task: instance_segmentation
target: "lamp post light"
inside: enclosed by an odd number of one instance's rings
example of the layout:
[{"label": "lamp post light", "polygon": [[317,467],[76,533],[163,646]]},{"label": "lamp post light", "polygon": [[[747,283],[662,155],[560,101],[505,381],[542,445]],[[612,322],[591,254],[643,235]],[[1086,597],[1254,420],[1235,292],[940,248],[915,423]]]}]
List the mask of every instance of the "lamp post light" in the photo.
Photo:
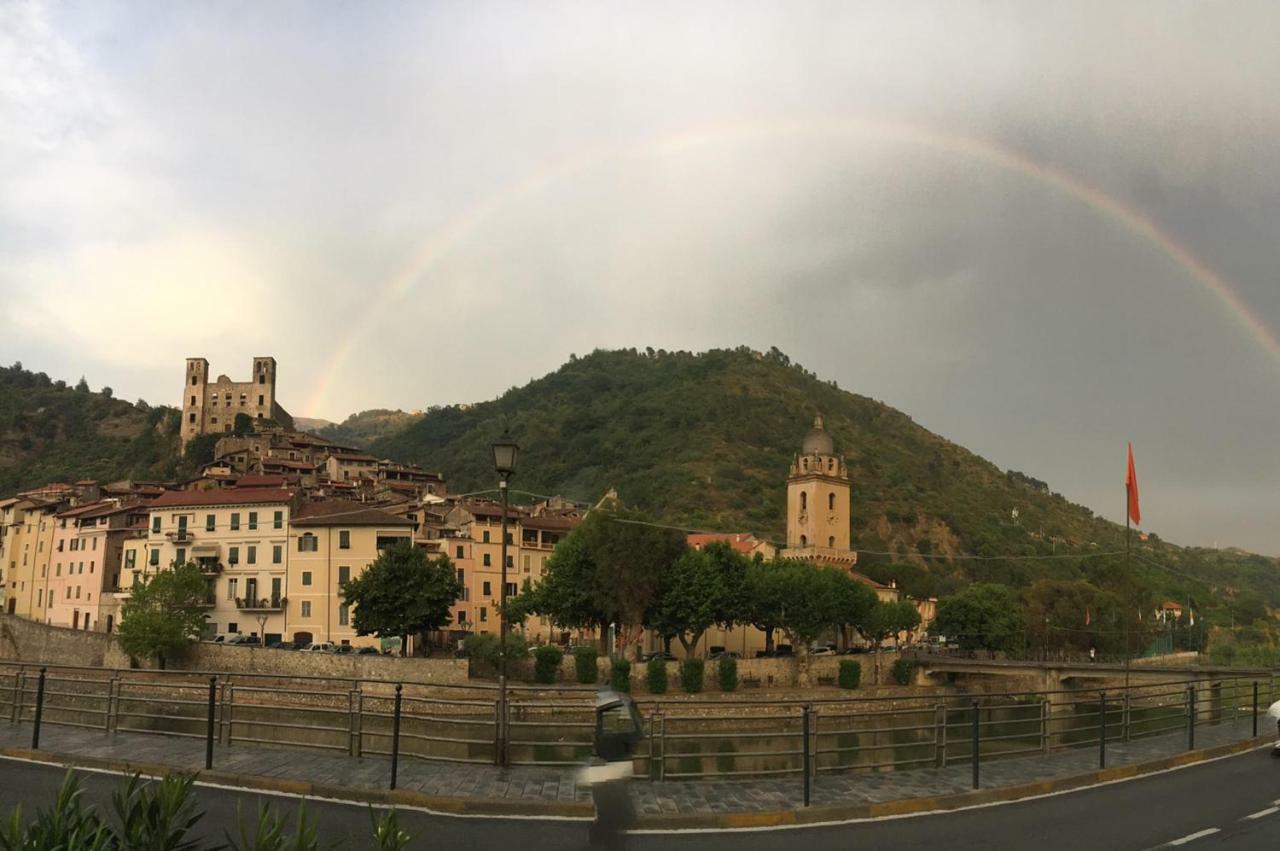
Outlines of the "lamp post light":
[{"label": "lamp post light", "polygon": [[505,767],[508,762],[507,687],[507,640],[509,627],[507,615],[507,548],[509,493],[508,486],[509,479],[514,475],[519,448],[505,429],[502,437],[492,445],[495,472],[499,475],[502,503],[500,562],[501,566],[499,671],[498,675],[497,764]]}]

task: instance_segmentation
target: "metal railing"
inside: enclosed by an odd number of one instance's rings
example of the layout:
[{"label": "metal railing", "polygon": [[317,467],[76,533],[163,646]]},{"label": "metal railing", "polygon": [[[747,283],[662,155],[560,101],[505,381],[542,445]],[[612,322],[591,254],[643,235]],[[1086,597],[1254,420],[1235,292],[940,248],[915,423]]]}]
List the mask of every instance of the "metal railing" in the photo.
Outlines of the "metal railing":
[{"label": "metal railing", "polygon": [[[1268,705],[1280,698],[1280,679],[1254,676],[1206,678],[1087,690],[775,700],[738,697],[637,698],[645,720],[644,742],[634,760],[635,776],[658,780],[801,776],[807,793],[814,778],[841,773],[896,771],[970,764],[977,786],[981,763],[1073,749],[1097,749],[1099,766],[1106,767],[1108,746],[1186,730],[1187,748],[1194,748],[1197,729],[1224,727],[1240,739],[1257,736]],[[57,741],[48,728],[64,727],[205,739],[210,768],[215,760],[215,743],[223,748],[268,745],[315,749],[361,757],[409,758],[460,763],[498,764],[504,747],[508,765],[579,766],[592,754],[595,689],[581,686],[510,686],[506,744],[500,742],[495,685],[480,682],[440,684],[238,673],[96,669],[0,662],[0,722],[33,724],[33,748],[45,728],[47,745]]]}]

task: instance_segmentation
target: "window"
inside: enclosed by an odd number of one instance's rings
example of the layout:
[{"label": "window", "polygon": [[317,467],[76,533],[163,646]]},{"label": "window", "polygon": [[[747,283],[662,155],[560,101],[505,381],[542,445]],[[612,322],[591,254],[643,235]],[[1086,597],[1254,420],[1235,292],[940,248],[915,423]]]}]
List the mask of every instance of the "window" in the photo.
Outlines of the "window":
[{"label": "window", "polygon": [[456,547],[456,558],[464,558],[464,548],[461,544]]},{"label": "window", "polygon": [[211,424],[215,424],[215,426],[218,422],[218,420],[216,416],[210,418],[210,420]]},{"label": "window", "polygon": [[800,508],[802,511],[807,509],[807,492],[802,491],[800,494]]},{"label": "window", "polygon": [[318,549],[318,538],[310,533],[306,533],[298,538],[298,548],[299,552],[316,552]]},{"label": "window", "polygon": [[196,421],[196,414],[193,412],[189,414],[189,423],[194,424]]},{"label": "window", "polygon": [[467,618],[467,614],[466,610],[459,610],[458,617],[458,622],[460,625],[464,625],[468,623]]},{"label": "window", "polygon": [[490,542],[490,531],[486,530],[482,534],[482,540],[485,544]]},{"label": "window", "polygon": [[492,595],[491,587],[491,583],[488,581],[484,581],[482,585],[482,594],[487,597]]},{"label": "window", "polygon": [[159,556],[160,554],[158,549],[151,549],[149,556],[149,565],[154,567],[159,565]]},{"label": "window", "polygon": [[301,616],[306,618],[311,616],[311,601],[302,601],[301,606]]},{"label": "window", "polygon": [[182,547],[176,548],[176,555],[175,560],[177,564],[181,565],[186,563],[186,549]]},{"label": "window", "polygon": [[301,584],[304,586],[310,586],[312,583],[312,573],[309,571],[304,571],[301,575]]},{"label": "window", "polygon": [[228,622],[228,633],[235,634],[239,634],[238,626],[238,622]]},{"label": "window", "polygon": [[350,530],[340,530],[339,535],[339,549],[350,549]]},{"label": "window", "polygon": [[829,548],[835,548],[835,540],[834,536],[830,536],[828,540],[828,544]]},{"label": "window", "polygon": [[834,512],[836,505],[836,498],[834,493],[828,494],[828,509]]},{"label": "window", "polygon": [[517,584],[509,581],[506,585],[506,592],[508,597],[513,597],[518,594],[518,589]]},{"label": "window", "polygon": [[349,605],[344,604],[338,607],[338,621],[340,626],[347,626],[349,623]]},{"label": "window", "polygon": [[457,581],[461,584],[465,586],[465,570],[462,568],[457,568],[456,571],[457,577]]},{"label": "window", "polygon": [[250,565],[256,564],[256,546],[252,545],[247,545],[246,562]]},{"label": "window", "polygon": [[283,511],[275,511],[273,517],[273,529],[283,529]]},{"label": "window", "polygon": [[152,533],[159,533],[161,530],[161,519],[158,515],[152,517]]},{"label": "window", "polygon": [[263,406],[264,404],[264,396],[259,394],[258,399],[258,406]]},{"label": "window", "polygon": [[248,530],[256,530],[257,526],[258,516],[257,512],[248,512]]},{"label": "window", "polygon": [[491,566],[491,555],[488,553],[484,553],[482,559],[482,564],[485,566]]},{"label": "window", "polygon": [[213,514],[206,515],[205,531],[212,532],[216,530],[216,516]]},{"label": "window", "polygon": [[800,539],[800,546],[805,547],[808,545],[807,536],[801,534]]},{"label": "window", "polygon": [[531,555],[525,554],[522,558],[524,572],[528,573],[531,569]]},{"label": "window", "polygon": [[236,598],[238,590],[238,578],[230,578],[228,581],[228,592],[227,599],[232,601]]},{"label": "window", "polygon": [[338,571],[338,582],[339,588],[343,587],[350,579],[350,566],[339,566]]},{"label": "window", "polygon": [[230,529],[234,531],[240,529],[240,514],[237,512],[232,512],[230,519]]},{"label": "window", "polygon": [[479,611],[480,611],[480,622],[487,622],[487,607],[481,607]]},{"label": "window", "polygon": [[125,565],[126,569],[136,569],[136,559],[137,551],[132,549],[125,552]]},{"label": "window", "polygon": [[509,545],[514,543],[513,539],[513,535],[511,532],[507,532],[505,536],[505,542]]},{"label": "window", "polygon": [[282,554],[283,546],[278,544],[272,546],[272,564],[282,564]]},{"label": "window", "polygon": [[228,550],[228,565],[235,565],[239,563],[239,547],[235,546],[231,546]]}]

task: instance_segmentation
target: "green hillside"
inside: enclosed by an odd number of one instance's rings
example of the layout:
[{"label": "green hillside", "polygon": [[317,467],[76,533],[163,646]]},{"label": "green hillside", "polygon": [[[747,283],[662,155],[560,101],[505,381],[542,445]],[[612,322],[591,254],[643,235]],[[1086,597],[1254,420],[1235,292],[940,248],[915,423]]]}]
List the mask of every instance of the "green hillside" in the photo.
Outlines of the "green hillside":
[{"label": "green hillside", "polygon": [[82,381],[75,387],[23,369],[20,363],[8,368],[0,367],[0,496],[53,481],[72,482],[83,478],[110,481],[126,478],[153,479],[173,476],[177,469],[179,434],[177,412],[167,407],[153,408],[112,398],[109,387],[92,393]]},{"label": "green hillside", "polygon": [[[854,489],[853,536],[867,572],[903,582],[919,593],[945,593],[964,581],[980,579],[1024,586],[1040,578],[1087,579],[1104,586],[1122,566],[1123,558],[953,560],[954,556],[1049,556],[1122,550],[1124,530],[1054,493],[1032,476],[1004,470],[922,427],[896,409],[824,382],[776,350],[764,355],[743,348],[705,352],[601,351],[572,360],[555,372],[484,404],[433,410],[400,432],[372,444],[373,452],[445,471],[453,491],[471,491],[494,486],[489,446],[507,424],[522,450],[514,489],[591,500],[615,486],[626,503],[664,521],[686,527],[722,531],[748,530],[779,540],[785,532],[785,480],[790,463],[815,414],[821,413],[849,467]],[[1135,573],[1152,597],[1195,598],[1203,605],[1280,604],[1280,584],[1273,559],[1238,552],[1182,549],[1152,538],[1135,546]],[[912,569],[883,567],[888,562],[914,564]]]},{"label": "green hillside", "polygon": [[313,429],[303,429],[341,445],[365,448],[382,438],[394,435],[419,419],[422,415],[397,410],[381,409],[372,409],[350,415],[343,422]]}]

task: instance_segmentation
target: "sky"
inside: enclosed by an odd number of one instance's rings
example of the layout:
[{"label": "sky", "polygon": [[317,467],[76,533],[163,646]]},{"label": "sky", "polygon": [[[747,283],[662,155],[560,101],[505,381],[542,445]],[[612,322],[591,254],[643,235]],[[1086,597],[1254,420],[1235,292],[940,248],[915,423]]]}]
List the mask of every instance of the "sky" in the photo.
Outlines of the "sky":
[{"label": "sky", "polygon": [[0,2],[0,360],[163,404],[179,403],[184,357],[208,357],[212,373],[245,379],[255,354],[279,359],[279,399],[294,415],[338,419],[368,407],[417,408],[492,398],[595,348],[777,347],[824,378],[903,410],[924,426],[1115,520],[1123,520],[1125,443],[1134,442],[1146,527],[1175,542],[1279,553],[1280,411],[1280,159],[1280,8],[1270,3],[451,2]]}]

